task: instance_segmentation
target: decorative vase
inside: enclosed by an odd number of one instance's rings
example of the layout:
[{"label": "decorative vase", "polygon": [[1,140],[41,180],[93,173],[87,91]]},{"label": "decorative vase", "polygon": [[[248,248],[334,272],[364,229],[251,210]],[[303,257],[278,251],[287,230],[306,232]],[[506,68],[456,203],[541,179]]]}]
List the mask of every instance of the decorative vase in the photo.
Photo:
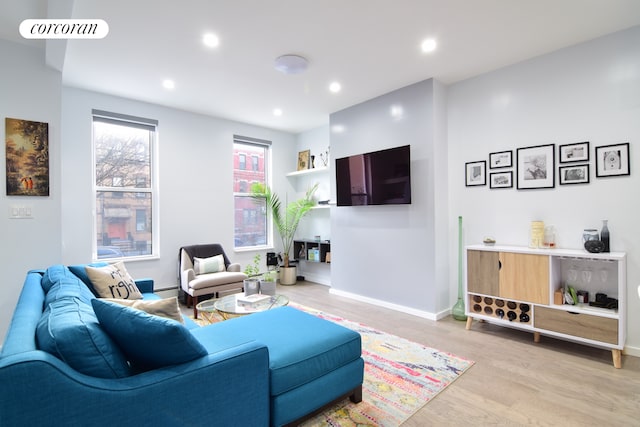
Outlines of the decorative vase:
[{"label": "decorative vase", "polygon": [[602,229],[600,233],[600,239],[604,245],[603,253],[604,252],[610,252],[610,233],[608,227],[608,220],[603,220],[603,225]]},{"label": "decorative vase", "polygon": [[463,321],[467,319],[465,312],[465,306],[463,298],[463,254],[462,223],[462,216],[458,216],[458,231],[459,235],[458,244],[458,298],[456,303],[452,309],[452,315],[454,319]]}]

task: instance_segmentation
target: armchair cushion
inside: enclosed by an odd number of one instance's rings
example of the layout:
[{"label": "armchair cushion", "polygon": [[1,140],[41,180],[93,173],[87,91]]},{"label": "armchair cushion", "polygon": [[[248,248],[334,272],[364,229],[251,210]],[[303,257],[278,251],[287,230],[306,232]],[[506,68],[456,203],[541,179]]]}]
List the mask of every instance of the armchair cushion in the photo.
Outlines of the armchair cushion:
[{"label": "armchair cushion", "polygon": [[100,299],[93,299],[92,306],[101,325],[120,347],[136,370],[144,371],[187,362],[206,355],[207,351],[193,335],[183,325],[176,321],[148,314],[142,311]]},{"label": "armchair cushion", "polygon": [[113,264],[101,267],[95,267],[87,266],[86,269],[87,274],[99,296],[105,298],[134,299],[142,299],[142,295],[133,279],[129,274],[126,269],[123,262],[120,261]]},{"label": "armchair cushion", "polygon": [[202,258],[194,257],[193,261],[195,274],[198,275],[202,274],[222,272],[226,270],[225,265],[224,259],[222,255],[217,255],[212,257],[206,258]]}]

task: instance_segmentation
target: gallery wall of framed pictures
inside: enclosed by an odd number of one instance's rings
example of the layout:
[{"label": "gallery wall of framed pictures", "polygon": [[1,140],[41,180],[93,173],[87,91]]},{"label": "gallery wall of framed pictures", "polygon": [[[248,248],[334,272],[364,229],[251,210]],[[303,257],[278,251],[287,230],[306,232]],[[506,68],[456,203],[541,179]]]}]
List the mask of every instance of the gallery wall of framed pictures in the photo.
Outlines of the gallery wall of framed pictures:
[{"label": "gallery wall of framed pictures", "polygon": [[[590,182],[592,160],[589,141],[558,145],[556,150],[556,144],[547,144],[517,148],[515,152],[515,163],[513,157],[513,150],[494,152],[489,154],[487,172],[487,160],[480,160],[465,163],[465,183],[466,187],[485,186],[489,181],[489,189],[503,189],[514,188],[514,178],[518,190],[555,188],[557,171],[557,181],[559,185],[571,185],[586,184]],[[616,144],[595,146],[594,153],[596,178],[630,176],[630,142]]]}]

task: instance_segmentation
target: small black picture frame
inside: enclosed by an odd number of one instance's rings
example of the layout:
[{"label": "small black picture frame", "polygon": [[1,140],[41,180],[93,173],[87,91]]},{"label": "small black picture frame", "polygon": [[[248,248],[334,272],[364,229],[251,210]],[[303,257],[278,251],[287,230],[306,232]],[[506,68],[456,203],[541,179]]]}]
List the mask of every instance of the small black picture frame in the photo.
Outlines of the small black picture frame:
[{"label": "small black picture frame", "polygon": [[596,159],[596,177],[601,178],[601,177],[622,176],[630,175],[630,158],[629,153],[630,143],[625,143],[596,147],[595,151]]},{"label": "small black picture frame", "polygon": [[476,161],[474,162],[469,162],[465,163],[465,184],[467,187],[472,186],[479,186],[486,185],[486,161]]},{"label": "small black picture frame", "polygon": [[579,165],[575,165],[563,166],[559,167],[559,184],[562,185],[585,184],[589,183],[590,170],[589,164],[583,164]]},{"label": "small black picture frame", "polygon": [[513,188],[513,171],[503,171],[501,172],[490,173],[490,189],[509,188]]},{"label": "small black picture frame", "polygon": [[559,145],[559,163],[585,162],[589,161],[590,154],[589,147],[589,141],[577,143],[572,144]]},{"label": "small black picture frame", "polygon": [[500,152],[490,153],[489,158],[489,165],[490,169],[495,169],[511,167],[513,166],[512,161],[512,150],[507,150],[509,151],[504,151]]}]

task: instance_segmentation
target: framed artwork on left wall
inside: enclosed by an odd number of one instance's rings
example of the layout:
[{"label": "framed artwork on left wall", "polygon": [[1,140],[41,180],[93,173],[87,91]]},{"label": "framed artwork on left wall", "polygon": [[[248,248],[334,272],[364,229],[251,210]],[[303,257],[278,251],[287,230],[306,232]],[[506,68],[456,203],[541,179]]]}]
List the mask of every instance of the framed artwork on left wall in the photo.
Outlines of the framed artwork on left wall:
[{"label": "framed artwork on left wall", "polygon": [[10,118],[5,118],[6,182],[6,196],[49,196],[49,156],[48,123]]}]

